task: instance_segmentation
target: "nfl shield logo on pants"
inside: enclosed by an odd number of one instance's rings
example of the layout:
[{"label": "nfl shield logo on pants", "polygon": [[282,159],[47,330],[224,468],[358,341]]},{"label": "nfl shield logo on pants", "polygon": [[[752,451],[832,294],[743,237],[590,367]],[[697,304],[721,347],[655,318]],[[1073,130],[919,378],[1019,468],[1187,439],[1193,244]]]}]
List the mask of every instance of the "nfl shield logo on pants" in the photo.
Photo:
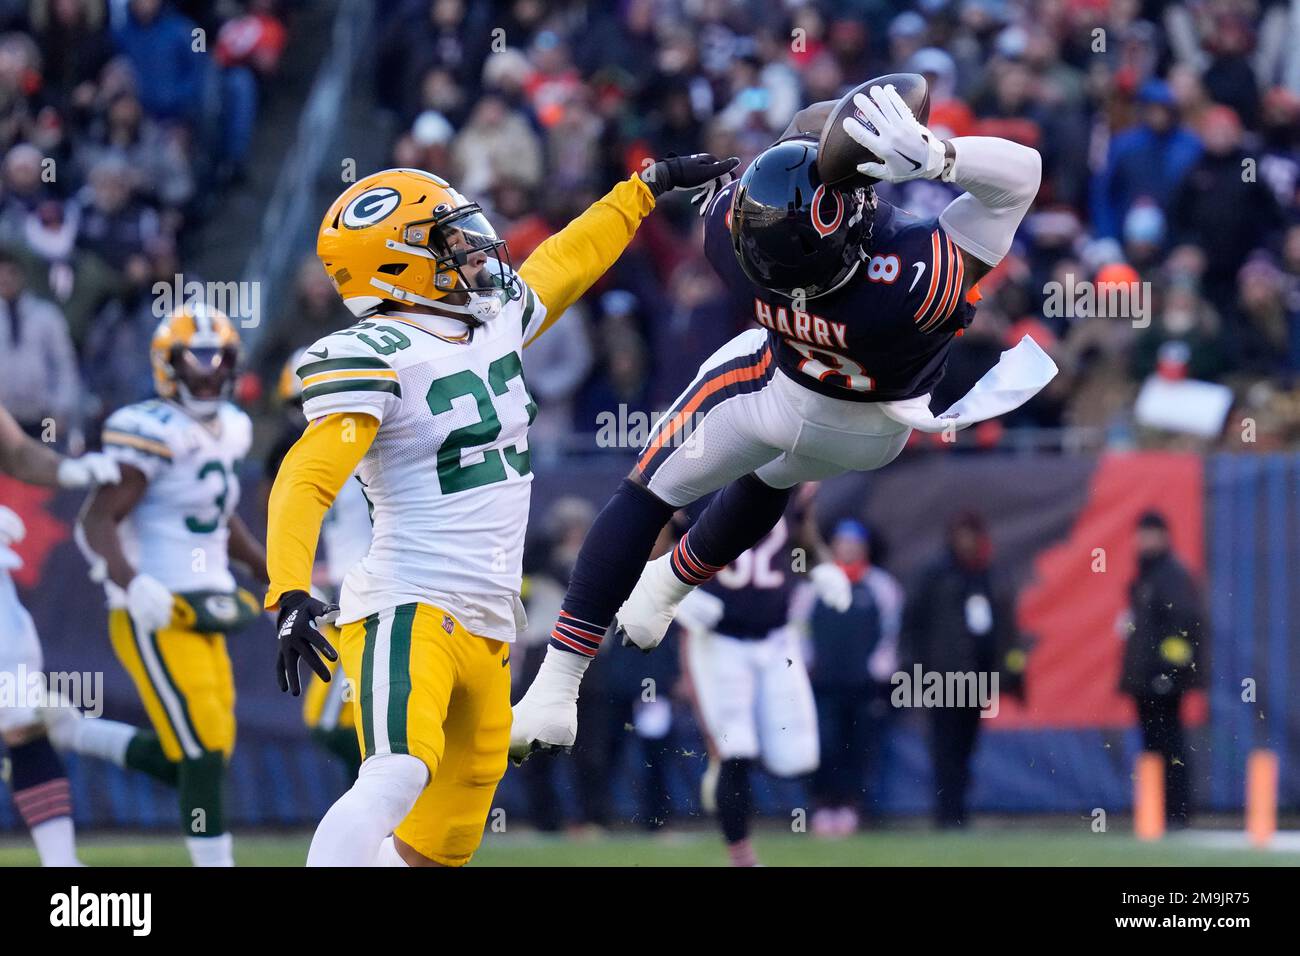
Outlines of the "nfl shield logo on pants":
[{"label": "nfl shield logo on pants", "polygon": [[449,634],[453,633],[455,625],[453,618],[448,614],[444,614],[442,625],[443,629]]}]

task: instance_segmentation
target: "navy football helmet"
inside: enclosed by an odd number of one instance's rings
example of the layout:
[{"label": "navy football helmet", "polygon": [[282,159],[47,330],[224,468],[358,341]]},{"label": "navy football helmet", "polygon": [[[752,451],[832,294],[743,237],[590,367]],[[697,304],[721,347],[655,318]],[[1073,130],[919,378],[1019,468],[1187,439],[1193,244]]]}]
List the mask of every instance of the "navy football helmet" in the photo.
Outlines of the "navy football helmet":
[{"label": "navy football helmet", "polygon": [[818,144],[813,140],[793,139],[777,143],[760,154],[743,173],[733,196],[730,213],[730,230],[733,248],[744,273],[757,285],[793,299],[798,293],[808,300],[829,293],[845,283],[868,252],[876,198],[870,186],[844,191],[825,186],[817,169]]}]

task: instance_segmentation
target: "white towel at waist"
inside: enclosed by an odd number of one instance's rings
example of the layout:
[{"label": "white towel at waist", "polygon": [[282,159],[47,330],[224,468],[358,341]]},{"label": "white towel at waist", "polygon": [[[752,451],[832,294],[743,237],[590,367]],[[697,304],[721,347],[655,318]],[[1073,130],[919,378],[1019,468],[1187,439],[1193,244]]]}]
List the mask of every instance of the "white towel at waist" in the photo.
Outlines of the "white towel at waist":
[{"label": "white towel at waist", "polygon": [[946,410],[934,416],[929,409],[929,394],[902,401],[882,403],[881,410],[892,419],[922,432],[937,433],[953,428],[958,430],[1013,410],[1026,402],[1044,388],[1058,372],[1057,365],[1027,334],[1012,348],[1001,353],[999,360],[963,397]]}]

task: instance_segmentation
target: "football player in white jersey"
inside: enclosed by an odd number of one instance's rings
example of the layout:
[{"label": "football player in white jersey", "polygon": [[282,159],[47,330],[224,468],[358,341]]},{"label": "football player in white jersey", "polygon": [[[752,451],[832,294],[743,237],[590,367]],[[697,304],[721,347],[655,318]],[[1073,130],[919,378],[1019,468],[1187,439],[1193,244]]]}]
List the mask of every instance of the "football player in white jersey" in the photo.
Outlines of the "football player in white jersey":
[{"label": "football player in white jersey", "polygon": [[[329,679],[317,651],[332,659],[335,653],[313,625],[338,614],[344,674],[354,683],[358,730],[365,758],[356,783],[323,818],[308,853],[308,865],[463,865],[480,843],[495,788],[506,767],[510,727],[509,647],[525,620],[520,597],[522,553],[532,479],[527,432],[536,410],[524,379],[523,350],[617,259],[663,190],[710,183],[736,164],[702,155],[664,160],[616,187],[533,253],[517,272],[481,209],[438,177],[419,170],[395,169],[369,176],[343,192],[325,214],[316,249],[344,302],[362,322],[317,341],[298,370],[309,428],[286,457],[271,494],[267,538],[272,577],[266,606],[280,609],[280,686],[299,693],[299,660]],[[373,538],[368,554],[345,575],[339,610],[310,597],[311,569],[324,511],[354,471],[373,506]]]},{"label": "football player in white jersey", "polygon": [[157,398],[119,409],[109,417],[102,432],[105,449],[121,466],[122,482],[93,496],[82,518],[78,536],[92,564],[91,577],[103,583],[108,597],[110,638],[115,652],[135,684],[155,732],[118,729],[97,720],[78,721],[69,746],[150,774],[177,787],[187,848],[195,865],[232,866],[232,840],[225,826],[222,794],[226,765],[235,744],[234,684],[224,635],[249,623],[261,610],[256,598],[237,587],[229,562],[239,561],[259,580],[266,581],[265,551],[234,512],[241,494],[237,466],[251,448],[251,420],[229,400],[239,357],[239,336],[232,322],[222,312],[197,302],[183,306],[161,322],[150,345]]},{"label": "football player in white jersey", "polygon": [[[18,513],[0,504],[0,680],[11,685],[18,695],[17,706],[0,706],[0,737],[6,748],[10,767],[9,786],[19,814],[31,832],[42,866],[78,866],[69,785],[62,762],[54,750],[42,719],[51,712],[44,709],[52,700],[28,698],[32,678],[43,670],[42,652],[34,623],[19,601],[11,573],[22,567],[23,560],[12,548],[25,537],[26,527]],[[48,487],[81,488],[120,480],[117,463],[97,452],[76,459],[64,457],[26,434],[8,412],[0,407],[0,471],[24,482]]]}]

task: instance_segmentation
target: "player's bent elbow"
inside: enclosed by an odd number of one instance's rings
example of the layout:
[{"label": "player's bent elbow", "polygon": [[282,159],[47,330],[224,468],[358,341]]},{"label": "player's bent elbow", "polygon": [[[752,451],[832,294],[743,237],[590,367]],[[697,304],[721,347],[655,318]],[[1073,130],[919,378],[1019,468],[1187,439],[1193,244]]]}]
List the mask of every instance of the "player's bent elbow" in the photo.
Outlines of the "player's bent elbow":
[{"label": "player's bent elbow", "polygon": [[1027,152],[1026,163],[1029,195],[1031,199],[1036,195],[1041,184],[1042,176],[1042,159],[1041,154],[1036,148],[1026,146],[1022,148]]}]

